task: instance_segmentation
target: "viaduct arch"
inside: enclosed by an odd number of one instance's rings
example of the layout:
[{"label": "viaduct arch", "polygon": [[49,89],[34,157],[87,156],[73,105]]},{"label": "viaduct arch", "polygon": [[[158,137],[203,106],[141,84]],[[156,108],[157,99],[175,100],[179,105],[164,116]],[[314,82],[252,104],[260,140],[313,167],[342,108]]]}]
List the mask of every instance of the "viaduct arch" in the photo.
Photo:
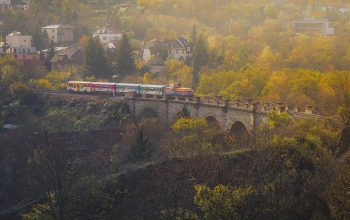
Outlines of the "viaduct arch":
[{"label": "viaduct arch", "polygon": [[221,130],[221,128],[217,120],[214,116],[208,116],[205,118],[210,128],[211,127],[220,128]]},{"label": "viaduct arch", "polygon": [[248,130],[247,129],[243,123],[239,121],[235,121],[231,127],[230,132],[233,136],[237,136],[241,137],[244,136],[248,136],[249,134]]}]

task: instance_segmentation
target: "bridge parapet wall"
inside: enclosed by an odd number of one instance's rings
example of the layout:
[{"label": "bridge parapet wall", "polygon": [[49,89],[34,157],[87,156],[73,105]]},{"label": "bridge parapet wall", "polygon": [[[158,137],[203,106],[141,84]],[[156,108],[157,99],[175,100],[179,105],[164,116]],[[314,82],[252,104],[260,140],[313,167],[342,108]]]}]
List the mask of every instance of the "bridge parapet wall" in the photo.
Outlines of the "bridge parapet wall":
[{"label": "bridge parapet wall", "polygon": [[153,95],[146,95],[140,96],[133,93],[127,93],[125,98],[136,117],[140,117],[145,109],[152,109],[159,117],[171,122],[175,120],[178,112],[180,112],[183,107],[186,107],[192,117],[199,118],[205,118],[212,117],[216,119],[222,130],[230,130],[233,123],[239,121],[246,127],[249,132],[254,132],[259,126],[267,121],[268,116],[271,112],[288,113],[293,116],[296,115],[300,116],[315,115],[312,106],[307,106],[303,108],[296,108],[291,110],[288,106],[281,103],[262,103],[256,102],[252,99],[230,101],[219,96],[214,99],[207,97],[184,97],[174,96],[176,97]]}]

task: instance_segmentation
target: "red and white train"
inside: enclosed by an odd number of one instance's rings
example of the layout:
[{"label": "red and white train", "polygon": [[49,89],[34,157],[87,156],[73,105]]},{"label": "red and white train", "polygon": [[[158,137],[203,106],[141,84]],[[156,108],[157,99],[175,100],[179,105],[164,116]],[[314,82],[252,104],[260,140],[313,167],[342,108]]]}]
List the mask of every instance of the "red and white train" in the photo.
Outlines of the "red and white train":
[{"label": "red and white train", "polygon": [[75,81],[68,81],[67,84],[67,91],[76,92],[98,93],[123,94],[129,92],[134,92],[138,94],[166,95],[181,96],[192,96],[194,91],[190,88],[181,87],[178,85],[174,85],[172,84],[168,86],[164,85],[142,84],[121,83],[99,82]]}]

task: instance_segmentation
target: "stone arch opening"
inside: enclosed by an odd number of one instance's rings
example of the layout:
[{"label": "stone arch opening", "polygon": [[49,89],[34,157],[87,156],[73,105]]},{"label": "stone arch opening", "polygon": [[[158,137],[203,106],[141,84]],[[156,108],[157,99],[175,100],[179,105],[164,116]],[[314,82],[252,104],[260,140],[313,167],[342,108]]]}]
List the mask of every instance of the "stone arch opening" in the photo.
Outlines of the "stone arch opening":
[{"label": "stone arch opening", "polygon": [[215,128],[219,128],[220,129],[219,123],[218,123],[217,119],[213,116],[209,116],[205,118],[207,119],[206,120],[207,122],[209,127]]},{"label": "stone arch opening", "polygon": [[243,138],[244,139],[249,138],[249,133],[246,127],[242,122],[238,121],[234,123],[231,127],[230,133],[234,136],[241,139]]},{"label": "stone arch opening", "polygon": [[141,113],[138,118],[140,119],[143,118],[159,118],[159,116],[156,110],[155,110],[151,108],[145,108]]}]

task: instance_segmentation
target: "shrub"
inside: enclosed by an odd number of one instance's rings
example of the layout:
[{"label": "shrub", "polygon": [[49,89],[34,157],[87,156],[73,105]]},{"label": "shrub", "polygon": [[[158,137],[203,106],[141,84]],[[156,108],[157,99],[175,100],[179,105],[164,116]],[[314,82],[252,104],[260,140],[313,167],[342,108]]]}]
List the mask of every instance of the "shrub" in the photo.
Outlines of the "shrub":
[{"label": "shrub", "polygon": [[51,89],[53,87],[51,83],[46,79],[39,79],[37,80],[30,80],[30,84],[33,88],[38,89]]}]

